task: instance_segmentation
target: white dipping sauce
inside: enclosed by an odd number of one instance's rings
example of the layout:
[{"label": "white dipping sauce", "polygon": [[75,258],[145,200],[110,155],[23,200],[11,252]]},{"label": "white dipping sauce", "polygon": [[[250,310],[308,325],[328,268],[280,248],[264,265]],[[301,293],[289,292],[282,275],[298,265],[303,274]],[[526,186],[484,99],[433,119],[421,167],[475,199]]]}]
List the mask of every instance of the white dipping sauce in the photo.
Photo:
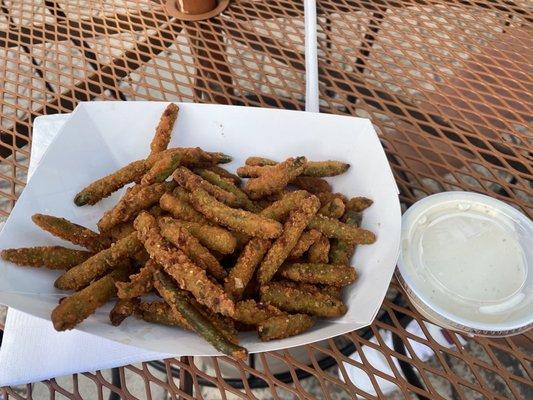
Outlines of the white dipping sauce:
[{"label": "white dipping sauce", "polygon": [[402,230],[402,251],[398,266],[402,278],[409,287],[410,293],[423,301],[425,305],[450,321],[454,321],[463,326],[471,326],[486,330],[499,323],[510,322],[514,319],[524,319],[530,323],[533,318],[532,304],[533,288],[531,276],[528,280],[528,261],[532,261],[533,223],[517,211],[494,199],[472,193],[460,192],[448,192],[425,199],[418,203],[404,215]]}]

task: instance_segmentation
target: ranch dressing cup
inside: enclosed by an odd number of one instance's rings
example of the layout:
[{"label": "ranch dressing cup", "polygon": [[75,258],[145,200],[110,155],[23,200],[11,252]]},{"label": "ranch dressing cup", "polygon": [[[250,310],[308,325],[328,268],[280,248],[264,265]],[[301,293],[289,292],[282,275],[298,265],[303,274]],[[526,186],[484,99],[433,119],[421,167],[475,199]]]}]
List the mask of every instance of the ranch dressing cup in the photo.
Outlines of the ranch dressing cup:
[{"label": "ranch dressing cup", "polygon": [[472,334],[490,336],[501,336],[515,334],[533,327],[533,222],[528,217],[504,202],[479,194],[467,192],[446,192],[427,197],[414,204],[402,217],[401,255],[398,262],[397,277],[414,305],[426,318],[444,327]]}]

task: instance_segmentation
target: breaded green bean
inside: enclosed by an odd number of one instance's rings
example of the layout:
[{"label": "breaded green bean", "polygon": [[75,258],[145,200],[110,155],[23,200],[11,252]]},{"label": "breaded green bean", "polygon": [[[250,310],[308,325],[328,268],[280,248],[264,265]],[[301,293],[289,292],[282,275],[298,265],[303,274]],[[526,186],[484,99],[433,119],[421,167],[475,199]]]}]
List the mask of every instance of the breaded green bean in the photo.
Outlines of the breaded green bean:
[{"label": "breaded green bean", "polygon": [[265,171],[261,173],[259,177],[248,180],[245,184],[245,190],[252,199],[257,199],[283,190],[289,183],[291,181],[302,173],[306,165],[307,161],[305,157],[299,157],[295,158],[290,158],[283,162],[271,167],[264,167]]},{"label": "breaded green bean", "polygon": [[97,225],[102,232],[107,231],[119,223],[126,222],[132,220],[139,211],[146,209],[159,202],[160,197],[166,192],[172,191],[175,186],[175,182],[164,182],[146,186],[137,185],[129,189],[123,197],[111,210],[107,211],[99,221]]},{"label": "breaded green bean", "polygon": [[314,242],[309,249],[307,256],[308,261],[311,263],[327,263],[330,249],[330,244],[329,239],[322,235],[321,235],[319,239]]},{"label": "breaded green bean", "polygon": [[115,226],[106,232],[106,234],[110,239],[113,243],[127,236],[135,231],[132,220],[127,222],[123,223],[115,225]]},{"label": "breaded green bean", "polygon": [[155,277],[155,286],[159,293],[170,306],[173,312],[181,314],[195,332],[200,335],[210,343],[218,350],[225,354],[235,357],[237,359],[244,359],[248,353],[246,349],[235,344],[228,340],[214,325],[214,324],[199,311],[189,302],[187,296],[183,291],[179,290],[169,277],[164,275],[162,271],[157,271]]},{"label": "breaded green bean", "polygon": [[173,312],[168,304],[163,301],[156,301],[152,302],[141,302],[136,308],[134,314],[138,319],[141,319],[147,322],[160,324],[170,326],[177,326],[186,330],[192,330],[192,328],[184,317],[179,312]]},{"label": "breaded green bean", "polygon": [[259,324],[257,330],[259,337],[262,341],[267,341],[281,339],[297,335],[309,329],[314,325],[314,321],[310,316],[303,314],[285,314],[287,315],[275,316]]},{"label": "breaded green bean", "polygon": [[282,227],[279,222],[260,216],[244,210],[231,208],[218,201],[204,190],[197,189],[190,193],[191,204],[200,212],[209,219],[236,231],[252,236],[267,239],[276,238],[282,233]]},{"label": "breaded green bean", "polygon": [[123,262],[125,258],[133,256],[142,249],[142,245],[138,239],[135,232],[125,238],[118,241],[109,248],[102,251],[94,255],[82,263],[68,270],[56,280],[54,284],[56,288],[65,289],[78,290],[86,286],[93,280],[101,276],[107,271],[118,266]]},{"label": "breaded green bean", "polygon": [[113,173],[95,181],[86,187],[75,196],[74,202],[77,206],[92,205],[107,197],[124,186],[130,183],[141,179],[148,169],[147,164],[145,160],[137,160],[126,165]]},{"label": "breaded green bean", "polygon": [[[338,264],[349,265],[350,260],[353,256],[355,251],[356,246],[355,244],[338,239],[332,239],[331,244],[329,255],[329,261],[334,264]],[[362,217],[362,213],[354,210],[348,209],[345,213],[341,220],[348,225],[359,227],[361,223]]]},{"label": "breaded green bean", "polygon": [[234,318],[238,321],[247,325],[255,325],[259,324],[272,317],[282,315],[286,313],[269,304],[258,303],[254,300],[250,299],[250,300],[241,301],[236,303],[236,312]]},{"label": "breaded green bean", "polygon": [[44,267],[50,269],[61,269],[65,270],[73,267],[81,263],[90,257],[93,253],[87,251],[71,249],[59,246],[45,246],[41,247],[22,248],[12,249],[5,249],[0,252],[0,257],[5,260],[23,266],[38,267]]},{"label": "breaded green bean", "polygon": [[170,217],[163,217],[158,219],[159,228],[163,237],[180,249],[197,265],[208,272],[214,277],[219,280],[224,279],[227,274],[218,261],[192,234],[190,234],[186,228],[178,226],[173,223],[174,219]]},{"label": "breaded green bean", "polygon": [[231,207],[240,207],[240,202],[235,194],[227,191],[218,186],[216,186],[190,171],[190,170],[184,167],[180,167],[174,172],[173,176],[174,180],[181,186],[191,192],[196,189],[200,189],[204,190],[219,201]]},{"label": "breaded green bean", "polygon": [[342,288],[344,287],[336,286],[315,284],[311,284],[302,282],[288,281],[284,281],[284,284],[288,285],[292,284],[294,288],[295,287],[306,292],[312,293],[321,293],[326,294],[335,298],[342,300]]},{"label": "breaded green bean", "polygon": [[147,173],[143,176],[141,180],[141,184],[146,186],[155,183],[164,182],[176,169],[180,165],[182,156],[178,153],[173,154],[169,154],[163,157],[156,162]]},{"label": "breaded green bean", "polygon": [[214,311],[229,316],[234,315],[234,303],[224,291],[222,287],[207,277],[206,272],[194,263],[180,250],[174,247],[162,237],[157,222],[153,216],[146,212],[141,212],[135,220],[134,225],[138,234],[138,238],[142,241],[151,258],[161,265],[165,271],[175,279],[181,288],[188,291],[202,304]]},{"label": "breaded green bean", "polygon": [[271,304],[284,311],[292,313],[301,313],[323,317],[337,317],[345,314],[347,310],[346,305],[340,300],[324,293],[310,293],[301,289],[294,285],[287,284],[284,282],[271,282],[261,287],[261,301]]},{"label": "breaded green bean", "polygon": [[[187,321],[179,312],[173,311],[169,305],[163,301],[155,301],[153,302],[143,302],[138,305],[135,310],[135,316],[147,322],[155,323],[170,326],[176,326],[186,330],[194,330]],[[238,333],[232,320],[211,312],[204,307],[194,302],[190,296],[187,296],[188,301],[214,325],[227,340],[238,345]]]},{"label": "breaded green bean", "polygon": [[320,232],[316,230],[310,230],[302,233],[298,241],[289,254],[288,258],[292,259],[296,259],[301,257],[321,236]]},{"label": "breaded green bean", "polygon": [[376,237],[373,232],[345,224],[335,219],[325,217],[320,215],[317,215],[312,218],[308,226],[309,229],[315,229],[321,232],[325,236],[329,238],[336,238],[347,242],[359,244],[371,244],[376,241]]},{"label": "breaded green bean", "polygon": [[[302,173],[303,176],[318,177],[327,177],[339,175],[345,172],[349,169],[350,165],[344,162],[327,160],[329,161],[308,161],[307,165]],[[278,163],[267,158],[257,157],[249,157],[245,162],[246,166],[257,167],[274,166],[278,165]],[[262,174],[256,170],[250,169],[250,171],[254,171],[256,176]],[[251,177],[247,174],[242,175],[238,175],[242,177]]]},{"label": "breaded green bean", "polygon": [[322,206],[324,206],[332,201],[337,198],[341,200],[345,205],[347,201],[347,197],[340,193],[325,192],[321,192],[316,194],[316,196],[320,199],[321,205]]},{"label": "breaded green bean", "polygon": [[288,216],[289,212],[293,210],[298,207],[301,202],[306,198],[309,197],[309,193],[302,190],[290,192],[284,195],[280,200],[276,201],[266,208],[261,211],[261,216],[272,219],[278,221],[282,221]]},{"label": "breaded green bean", "polygon": [[346,286],[352,284],[357,278],[355,268],[344,265],[335,265],[319,263],[295,263],[291,264],[284,264],[279,271],[279,275],[283,277],[294,281],[315,284],[321,284],[335,286]]},{"label": "breaded green bean", "polygon": [[117,296],[121,299],[129,299],[141,296],[150,293],[153,288],[153,273],[161,267],[154,260],[148,260],[138,273],[129,277],[129,281],[121,282],[117,282]]},{"label": "breaded green bean", "polygon": [[211,166],[220,163],[226,163],[231,161],[232,157],[220,152],[207,152],[198,147],[192,148],[171,148],[150,156],[146,160],[147,170],[153,166],[157,161],[170,155],[181,155],[181,164],[191,168],[198,167]]},{"label": "breaded green bean", "polygon": [[239,343],[238,331],[237,331],[235,326],[235,322],[232,318],[218,314],[197,302],[194,298],[187,293],[185,293],[188,297],[190,303],[204,316],[220,331],[227,340],[235,344]]},{"label": "breaded green bean", "polygon": [[261,166],[256,166],[246,165],[238,168],[236,172],[239,177],[244,178],[256,178],[262,175],[265,171],[265,167]]},{"label": "breaded green bean", "polygon": [[265,239],[257,238],[252,238],[245,246],[238,259],[235,265],[229,272],[228,276],[226,277],[224,287],[226,292],[235,299],[240,299],[245,289],[252,278],[257,267],[266,253],[270,245],[270,241]]},{"label": "breaded green bean", "polygon": [[241,178],[236,175],[217,165],[206,167],[204,168],[217,174],[221,177],[225,179],[230,180],[234,185],[239,186],[240,186],[241,182]]},{"label": "breaded green bean", "polygon": [[195,172],[201,177],[210,183],[223,189],[224,190],[234,194],[239,202],[239,207],[252,212],[256,213],[260,211],[260,209],[253,201],[249,199],[245,192],[240,189],[231,182],[223,178],[219,175],[209,170],[205,169],[195,169]]},{"label": "breaded green bean", "polygon": [[329,161],[309,161],[303,173],[304,176],[319,177],[329,177],[339,175],[345,172],[350,168],[350,164],[338,161],[327,160]]},{"label": "breaded green bean", "polygon": [[151,154],[155,154],[167,149],[170,140],[173,127],[178,115],[179,107],[173,103],[170,103],[166,108],[161,116],[160,120],[156,129],[156,132],[150,144]]},{"label": "breaded green bean", "polygon": [[254,166],[273,166],[279,163],[277,163],[277,162],[267,158],[261,157],[248,157],[245,161],[246,166],[247,165]]},{"label": "breaded green bean", "polygon": [[133,315],[139,302],[139,299],[118,299],[109,314],[110,321],[113,326],[117,326],[121,324],[123,320],[132,315]]},{"label": "breaded green bean", "polygon": [[345,211],[345,206],[343,202],[340,198],[335,198],[320,208],[319,213],[320,214],[327,217],[336,219],[341,218]]},{"label": "breaded green bean", "polygon": [[[169,193],[165,193],[161,198],[159,203],[161,208],[166,211],[170,213],[174,217],[183,220],[204,224],[208,224],[208,220],[200,213],[193,208],[188,202],[181,199]],[[186,194],[186,195],[188,199],[188,195]]]},{"label": "breaded green bean", "polygon": [[32,217],[32,221],[39,227],[55,236],[68,241],[74,244],[79,245],[95,252],[102,250],[110,246],[111,242],[108,238],[87,228],[69,221],[67,219],[43,214],[34,214]]},{"label": "breaded green bean", "polygon": [[211,250],[224,254],[230,254],[235,251],[237,244],[237,240],[234,234],[223,228],[215,226],[201,224],[195,222],[172,219],[169,223],[173,224],[176,228],[183,227],[188,230],[191,234],[199,240],[201,244]]},{"label": "breaded green bean", "polygon": [[319,208],[319,199],[315,196],[310,196],[304,199],[296,209],[290,212],[288,219],[285,223],[282,235],[273,243],[259,267],[257,276],[260,284],[264,284],[271,280],[278,269],[289,255],[311,218],[315,215]]},{"label": "breaded green bean", "polygon": [[347,209],[358,212],[362,212],[373,204],[373,200],[370,199],[365,197],[354,197],[347,201],[346,207]]},{"label": "breaded green bean", "polygon": [[191,167],[210,166],[219,163],[231,162],[232,158],[222,153],[208,153],[199,148],[173,148],[151,155],[147,159],[134,161],[119,170],[92,183],[76,195],[74,201],[77,206],[90,205],[94,204],[126,185],[133,182],[139,182],[146,173],[162,158],[172,155],[177,155],[181,156],[181,164]]},{"label": "breaded green bean", "polygon": [[301,176],[298,176],[291,181],[291,184],[302,190],[305,190],[309,192],[314,194],[324,192],[331,192],[332,188],[330,184],[325,180],[321,178]]},{"label": "breaded green bean", "polygon": [[54,327],[58,331],[62,331],[72,329],[78,324],[94,313],[95,310],[109,301],[116,293],[115,282],[124,280],[128,277],[130,270],[129,264],[127,263],[92,283],[83,289],[63,299],[59,304],[52,312],[51,317]]}]

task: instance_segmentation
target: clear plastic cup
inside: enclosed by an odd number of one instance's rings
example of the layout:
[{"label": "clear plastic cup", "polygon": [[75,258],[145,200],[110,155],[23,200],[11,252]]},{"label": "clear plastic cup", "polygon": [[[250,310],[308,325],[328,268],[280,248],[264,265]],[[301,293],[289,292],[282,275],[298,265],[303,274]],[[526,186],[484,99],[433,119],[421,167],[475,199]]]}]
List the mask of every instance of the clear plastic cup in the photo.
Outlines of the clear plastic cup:
[{"label": "clear plastic cup", "polygon": [[533,277],[529,267],[533,262],[533,221],[506,203],[484,195],[467,192],[446,192],[427,197],[414,204],[402,217],[402,231],[401,250],[397,273],[398,279],[416,308],[430,320],[444,327],[472,334],[492,336],[510,335],[529,329],[533,324]]}]

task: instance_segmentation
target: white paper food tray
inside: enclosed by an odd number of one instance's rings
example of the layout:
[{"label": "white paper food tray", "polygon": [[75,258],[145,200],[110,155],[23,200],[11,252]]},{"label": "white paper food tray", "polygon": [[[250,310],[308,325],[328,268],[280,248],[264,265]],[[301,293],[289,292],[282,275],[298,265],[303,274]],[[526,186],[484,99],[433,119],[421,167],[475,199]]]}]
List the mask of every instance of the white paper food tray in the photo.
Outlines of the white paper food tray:
[{"label": "white paper food tray", "polygon": [[[313,329],[303,334],[282,340],[263,343],[252,333],[241,336],[241,342],[251,353],[297,346],[334,336],[369,325],[375,316],[386,292],[397,261],[401,219],[397,188],[380,142],[369,120],[350,117],[269,109],[180,103],[180,114],[173,132],[171,146],[199,146],[208,151],[221,151],[235,158],[228,168],[234,171],[249,156],[256,155],[282,160],[290,156],[304,155],[311,160],[337,159],[351,163],[349,171],[341,176],[329,179],[335,190],[350,196],[360,195],[372,198],[375,204],[364,213],[363,227],[376,233],[379,239],[373,246],[359,246],[352,264],[358,268],[359,280],[345,291],[344,299],[348,305],[348,314],[336,320],[320,320]],[[94,206],[76,207],[72,201],[75,194],[88,183],[117,169],[129,162],[146,157],[155,127],[167,103],[149,102],[92,102],[79,105],[49,148],[13,210],[0,236],[0,248],[61,244],[70,245],[42,231],[31,222],[30,216],[37,212],[61,216],[93,229],[104,211],[112,206],[121,195],[122,190]],[[108,321],[109,304],[79,325],[77,329],[145,349],[183,355],[218,355],[217,351],[197,335],[174,328],[150,324],[130,318],[118,327],[112,327]],[[52,309],[66,292],[55,289],[52,283],[60,273],[42,269],[22,268],[0,260],[0,303],[48,320]]]}]

